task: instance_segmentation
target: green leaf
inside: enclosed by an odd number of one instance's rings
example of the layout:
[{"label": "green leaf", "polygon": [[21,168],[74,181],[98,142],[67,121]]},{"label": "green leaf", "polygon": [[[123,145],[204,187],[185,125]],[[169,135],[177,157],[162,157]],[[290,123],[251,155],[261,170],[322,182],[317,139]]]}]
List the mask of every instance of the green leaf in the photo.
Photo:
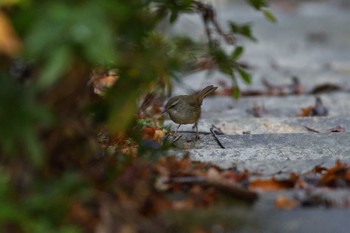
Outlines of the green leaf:
[{"label": "green leaf", "polygon": [[[120,94],[118,100],[116,100],[114,104],[120,103],[119,104],[121,105],[114,105],[111,112],[109,116],[109,121],[108,119],[107,125],[111,131],[111,132],[116,133],[120,133],[127,129],[127,128],[132,121],[132,120],[137,109],[136,107],[137,95],[126,95],[124,100],[119,99],[121,98]],[[134,94],[136,93],[131,93]]]},{"label": "green leaf", "polygon": [[240,96],[240,90],[238,84],[237,79],[234,73],[232,72],[231,78],[232,80],[232,97],[236,99],[238,99]]},{"label": "green leaf", "polygon": [[234,75],[233,71],[231,67],[223,66],[219,66],[221,72],[227,75],[232,77]]},{"label": "green leaf", "polygon": [[232,53],[231,57],[233,60],[237,60],[242,54],[244,50],[244,48],[242,46],[238,46]]},{"label": "green leaf", "polygon": [[236,99],[238,99],[240,96],[240,90],[238,86],[236,85],[232,87],[232,97]]},{"label": "green leaf", "polygon": [[108,99],[110,105],[109,107],[110,112],[108,117],[107,126],[113,133],[120,133],[126,130],[130,125],[135,116],[137,109],[137,102],[138,94],[139,90],[135,82],[131,79],[125,74],[121,73],[121,76],[126,78],[119,79],[116,85],[107,93]]},{"label": "green leaf", "polygon": [[19,0],[1,0],[0,3],[0,7],[3,6],[9,6],[17,4],[19,4],[23,1]]},{"label": "green leaf", "polygon": [[218,47],[212,46],[210,50],[210,53],[213,58],[218,66],[220,71],[225,74],[226,74],[231,77],[233,77],[233,63],[232,58],[225,53],[225,51]]},{"label": "green leaf", "polygon": [[42,146],[35,133],[32,131],[27,130],[23,135],[25,144],[26,144],[28,152],[28,154],[30,157],[32,164],[39,167],[43,165],[45,161],[44,160],[44,155]]},{"label": "green leaf", "polygon": [[46,88],[50,86],[57,81],[60,77],[67,69],[67,68],[70,64],[71,57],[70,50],[65,46],[60,47],[62,48],[56,48],[48,59],[48,60],[39,78],[38,83],[39,88]]},{"label": "green leaf", "polygon": [[237,69],[237,70],[240,75],[242,79],[246,84],[250,84],[251,82],[251,75],[246,71],[242,68],[238,66]]},{"label": "green leaf", "polygon": [[268,6],[267,2],[264,0],[247,0],[248,3],[253,6],[256,10],[260,10],[261,8],[266,7]]},{"label": "green leaf", "polygon": [[169,20],[172,25],[177,19],[178,17],[178,12],[177,11],[173,11],[172,13],[171,11],[170,19]]},{"label": "green leaf", "polygon": [[274,15],[270,11],[265,9],[264,11],[263,9],[263,13],[265,17],[265,18],[273,23],[277,23],[277,20]]},{"label": "green leaf", "polygon": [[230,25],[231,31],[235,34],[240,34],[248,38],[253,41],[257,41],[255,37],[253,35],[251,31],[251,27],[250,24],[241,24],[241,25],[231,22],[230,21]]}]

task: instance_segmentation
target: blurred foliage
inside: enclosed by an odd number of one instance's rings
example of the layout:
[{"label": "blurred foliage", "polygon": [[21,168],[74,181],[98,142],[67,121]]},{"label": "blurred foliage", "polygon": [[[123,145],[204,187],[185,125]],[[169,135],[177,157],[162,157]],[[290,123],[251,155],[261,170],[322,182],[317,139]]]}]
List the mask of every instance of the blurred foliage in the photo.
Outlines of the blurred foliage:
[{"label": "blurred foliage", "polygon": [[[224,32],[217,22],[214,9],[210,6],[194,0],[140,0],[118,1],[111,0],[99,1],[28,1],[5,0],[0,2],[0,133],[0,228],[6,232],[78,232],[79,230],[68,217],[68,210],[78,203],[93,199],[97,194],[105,191],[112,179],[129,160],[122,156],[108,157],[101,155],[96,136],[102,124],[111,132],[117,135],[129,135],[137,141],[137,134],[140,130],[135,124],[138,113],[138,102],[148,93],[158,89],[158,94],[170,93],[172,79],[203,68],[198,65],[200,59],[205,58],[215,62],[213,67],[230,76],[235,84],[234,96],[238,97],[239,93],[236,76],[241,77],[244,82],[251,83],[251,76],[238,61],[245,49],[235,43],[235,34],[241,34],[255,41],[248,25],[239,25],[231,22],[230,32]],[[188,38],[170,37],[159,32],[158,25],[165,20],[174,23],[183,13],[195,13],[201,15],[208,39],[208,43],[193,41]],[[107,70],[117,68],[120,78],[102,99],[94,96],[88,83],[92,70],[101,66]],[[272,20],[274,16],[267,11],[265,1],[251,1],[247,2],[258,10],[263,10],[266,17]],[[225,51],[221,43],[228,44],[235,48],[231,54]],[[85,226],[79,225],[86,232]],[[145,147],[141,147],[144,154]]]}]

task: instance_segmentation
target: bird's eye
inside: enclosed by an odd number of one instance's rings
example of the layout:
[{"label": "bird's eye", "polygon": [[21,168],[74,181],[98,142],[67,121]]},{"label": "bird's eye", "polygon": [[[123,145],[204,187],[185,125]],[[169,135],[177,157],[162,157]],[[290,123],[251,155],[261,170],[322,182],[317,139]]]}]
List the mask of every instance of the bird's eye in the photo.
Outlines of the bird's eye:
[{"label": "bird's eye", "polygon": [[173,108],[178,104],[179,100],[177,100],[172,103],[171,104],[169,107],[169,109]]}]

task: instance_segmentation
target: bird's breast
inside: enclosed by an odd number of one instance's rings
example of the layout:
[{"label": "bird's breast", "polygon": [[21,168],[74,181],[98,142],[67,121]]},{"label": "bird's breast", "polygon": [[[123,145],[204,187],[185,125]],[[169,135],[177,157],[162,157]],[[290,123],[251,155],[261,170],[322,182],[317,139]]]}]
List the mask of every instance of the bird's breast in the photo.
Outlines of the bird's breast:
[{"label": "bird's breast", "polygon": [[175,123],[180,124],[193,124],[198,121],[201,112],[200,109],[190,109],[182,108],[179,108],[175,109],[171,109],[171,111],[169,111],[169,115],[170,117]]}]

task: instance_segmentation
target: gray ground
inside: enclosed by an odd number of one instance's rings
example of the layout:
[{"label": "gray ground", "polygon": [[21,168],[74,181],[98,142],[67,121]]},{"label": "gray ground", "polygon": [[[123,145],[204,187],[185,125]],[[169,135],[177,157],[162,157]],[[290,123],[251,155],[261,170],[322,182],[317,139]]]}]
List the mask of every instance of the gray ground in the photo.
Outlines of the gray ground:
[{"label": "gray ground", "polygon": [[[243,90],[256,89],[264,90],[260,80],[264,78],[275,84],[289,83],[292,76],[298,77],[307,92],[318,85],[328,83],[339,85],[346,90],[319,94],[329,111],[329,117],[296,117],[302,107],[305,108],[314,104],[315,96],[307,94],[294,96],[276,97],[247,97],[236,100],[226,97],[207,98],[204,102],[202,116],[199,126],[200,131],[207,132],[212,124],[219,126],[226,135],[218,136],[227,149],[221,149],[210,134],[202,134],[199,143],[187,142],[187,138],[193,138],[194,134],[182,133],[183,137],[179,142],[179,154],[189,150],[193,159],[215,163],[223,167],[235,166],[239,169],[249,169],[270,178],[272,174],[287,175],[292,171],[305,172],[320,164],[332,167],[337,159],[350,162],[350,100],[350,60],[350,9],[348,1],[275,1],[271,8],[278,20],[277,25],[266,21],[260,13],[253,10],[240,1],[218,1],[219,19],[223,25],[228,20],[239,22],[251,22],[258,44],[239,38],[239,43],[245,46],[246,52],[242,60],[252,65],[253,83],[249,86],[241,85]],[[248,218],[255,227],[240,230],[245,232],[349,232],[350,226],[350,211],[343,209],[327,209],[317,208],[282,211],[273,208],[274,193],[262,195],[253,212]],[[175,94],[186,93],[186,85],[198,90],[209,84],[216,84],[220,80],[231,81],[217,72],[211,73],[201,72],[184,78],[185,85],[176,87]],[[195,38],[205,38],[200,23],[200,19],[194,16],[187,16],[175,28],[176,33],[190,33]],[[263,106],[265,111],[261,118],[255,118],[250,111],[255,106]],[[343,188],[341,196],[329,190],[327,195],[349,200],[350,191]],[[345,127],[345,132],[332,133],[328,130],[337,126]],[[182,126],[182,130],[191,130],[191,126]],[[306,127],[314,129],[321,133],[310,132]],[[295,195],[294,192],[287,195]]]}]

